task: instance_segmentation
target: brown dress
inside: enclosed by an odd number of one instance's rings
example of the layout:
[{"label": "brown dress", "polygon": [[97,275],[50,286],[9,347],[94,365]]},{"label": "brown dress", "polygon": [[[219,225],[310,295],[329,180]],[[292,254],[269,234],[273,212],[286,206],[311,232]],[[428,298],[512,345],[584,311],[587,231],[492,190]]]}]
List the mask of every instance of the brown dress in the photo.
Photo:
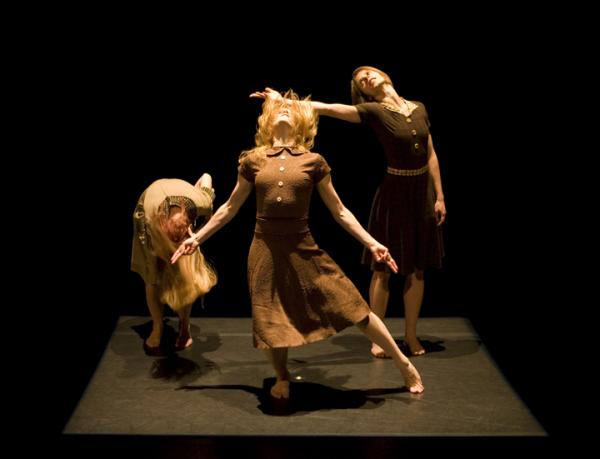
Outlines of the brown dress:
[{"label": "brown dress", "polygon": [[212,205],[214,198],[214,190],[203,187],[200,188],[180,179],[160,179],[152,183],[141,195],[134,211],[133,218],[134,232],[132,246],[131,270],[140,274],[146,284],[157,284],[159,267],[161,262],[154,253],[152,249],[152,243],[148,227],[156,217],[161,206],[177,205],[185,208],[190,219],[195,225],[201,223],[212,214]]},{"label": "brown dress", "polygon": [[246,156],[241,162],[239,172],[245,179],[255,184],[257,205],[257,221],[248,259],[248,279],[252,305],[254,346],[262,349],[298,346],[326,338],[366,318],[370,310],[360,293],[329,255],[317,246],[308,228],[308,212],[313,187],[331,171],[322,155],[288,148],[278,148],[267,151],[267,159],[260,159],[253,155]]},{"label": "brown dress", "polygon": [[[435,196],[432,180],[429,173],[425,172],[419,175],[409,176],[386,174],[375,195],[372,205],[368,228],[369,233],[377,240],[387,247],[398,265],[399,273],[404,275],[413,273],[415,269],[423,270],[429,267],[440,268],[444,250],[441,230],[436,222],[434,210]],[[356,105],[361,121],[371,128],[383,147],[389,168],[417,171],[427,165],[427,145],[429,134],[429,121],[424,105],[416,101],[417,107],[409,116],[393,111],[376,102],[371,102]],[[373,259],[370,251],[364,250],[363,255],[363,263],[378,271],[389,269],[385,263],[377,263]]]}]

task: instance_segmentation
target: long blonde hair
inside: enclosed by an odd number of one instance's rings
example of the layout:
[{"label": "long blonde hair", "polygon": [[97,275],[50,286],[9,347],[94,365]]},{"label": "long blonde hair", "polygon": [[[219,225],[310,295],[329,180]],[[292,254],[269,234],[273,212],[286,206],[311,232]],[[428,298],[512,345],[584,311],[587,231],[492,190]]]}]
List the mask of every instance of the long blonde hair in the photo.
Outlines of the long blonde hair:
[{"label": "long blonde hair", "polygon": [[383,76],[385,82],[393,87],[393,84],[390,78],[386,73],[379,69],[374,67],[368,66],[360,66],[354,70],[352,74],[351,87],[351,92],[352,104],[354,105],[362,103],[374,101],[373,98],[365,94],[360,90],[360,86],[356,80],[356,75],[362,70],[367,70],[374,71],[378,73]]},{"label": "long blonde hair", "polygon": [[275,101],[267,97],[262,106],[262,114],[258,117],[257,130],[255,136],[255,147],[250,150],[242,152],[240,160],[245,156],[251,154],[256,155],[260,158],[266,158],[266,150],[272,148],[273,144],[273,120],[281,106],[288,106],[293,115],[294,121],[292,128],[292,134],[294,145],[296,148],[304,152],[309,152],[314,145],[314,139],[317,133],[318,119],[318,115],[312,108],[310,102],[310,95],[301,100],[294,91],[290,89],[283,94],[283,99]]},{"label": "long blonde hair", "polygon": [[199,248],[191,255],[180,258],[176,264],[171,264],[170,260],[171,256],[178,246],[166,236],[160,226],[159,220],[162,216],[158,215],[147,227],[151,236],[153,253],[161,264],[159,271],[158,287],[161,301],[167,304],[175,311],[192,304],[200,297],[205,295],[217,283],[217,276],[215,270],[208,262]]}]

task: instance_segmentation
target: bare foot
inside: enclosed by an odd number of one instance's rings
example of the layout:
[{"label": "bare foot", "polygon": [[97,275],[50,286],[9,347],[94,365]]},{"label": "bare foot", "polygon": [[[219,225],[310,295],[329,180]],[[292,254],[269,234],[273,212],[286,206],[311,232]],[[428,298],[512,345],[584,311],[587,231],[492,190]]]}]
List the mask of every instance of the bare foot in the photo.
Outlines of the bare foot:
[{"label": "bare foot", "polygon": [[291,376],[290,376],[289,371],[284,378],[277,377],[276,383],[272,387],[270,391],[272,397],[279,399],[289,399],[289,394],[290,380]]},{"label": "bare foot", "polygon": [[402,374],[406,385],[410,392],[417,394],[424,392],[424,387],[420,376],[413,364],[409,361],[407,365],[403,365],[399,368]]},{"label": "bare foot", "polygon": [[162,333],[162,329],[154,329],[154,327],[150,335],[146,340],[145,343],[148,348],[157,348],[160,346],[161,342]]},{"label": "bare foot", "polygon": [[176,340],[175,345],[176,350],[181,350],[185,349],[189,347],[193,344],[193,340],[189,331],[189,324],[183,328],[180,323],[179,333]]},{"label": "bare foot", "polygon": [[381,347],[374,343],[372,343],[371,352],[372,355],[376,358],[384,359],[388,359],[390,358]]},{"label": "bare foot", "polygon": [[188,336],[178,336],[176,341],[175,346],[177,350],[181,350],[185,349],[189,347],[193,344],[193,340],[191,336],[187,335]]},{"label": "bare foot", "polygon": [[270,392],[272,397],[279,399],[289,399],[289,386],[290,382],[285,380],[278,380],[272,387]]},{"label": "bare foot", "polygon": [[413,356],[419,356],[425,354],[426,352],[420,342],[417,338],[411,339],[407,339],[405,338],[404,342],[410,351],[410,355]]}]

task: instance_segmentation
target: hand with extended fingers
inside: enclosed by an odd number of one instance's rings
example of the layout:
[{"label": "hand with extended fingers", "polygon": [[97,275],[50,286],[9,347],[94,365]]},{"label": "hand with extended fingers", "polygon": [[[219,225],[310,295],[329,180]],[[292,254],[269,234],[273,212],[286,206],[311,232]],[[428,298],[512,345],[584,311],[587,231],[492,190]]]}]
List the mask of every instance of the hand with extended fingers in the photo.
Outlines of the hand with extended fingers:
[{"label": "hand with extended fingers", "polygon": [[264,91],[258,91],[251,94],[250,95],[251,98],[271,99],[273,101],[279,101],[283,99],[283,96],[277,91],[271,88],[267,87],[266,87]]},{"label": "hand with extended fingers", "polygon": [[198,240],[194,237],[190,237],[181,243],[179,247],[173,254],[171,258],[171,264],[173,264],[183,255],[191,255],[196,249],[199,245]]},{"label": "hand with extended fingers", "polygon": [[381,263],[385,262],[395,274],[398,272],[398,266],[386,247],[379,243],[375,241],[369,248],[373,255],[373,256],[377,262]]}]

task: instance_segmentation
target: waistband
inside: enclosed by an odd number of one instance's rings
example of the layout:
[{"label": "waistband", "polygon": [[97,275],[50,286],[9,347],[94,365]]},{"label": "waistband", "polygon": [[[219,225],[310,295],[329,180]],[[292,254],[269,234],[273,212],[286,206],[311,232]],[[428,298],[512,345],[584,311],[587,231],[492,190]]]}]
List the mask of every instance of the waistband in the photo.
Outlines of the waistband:
[{"label": "waistband", "polygon": [[290,219],[280,218],[268,219],[256,217],[255,233],[276,234],[295,234],[307,232],[309,231],[308,223],[308,219]]},{"label": "waistband", "polygon": [[387,166],[387,173],[392,175],[405,176],[417,176],[426,173],[429,169],[428,164],[423,167],[418,169],[398,169]]}]

